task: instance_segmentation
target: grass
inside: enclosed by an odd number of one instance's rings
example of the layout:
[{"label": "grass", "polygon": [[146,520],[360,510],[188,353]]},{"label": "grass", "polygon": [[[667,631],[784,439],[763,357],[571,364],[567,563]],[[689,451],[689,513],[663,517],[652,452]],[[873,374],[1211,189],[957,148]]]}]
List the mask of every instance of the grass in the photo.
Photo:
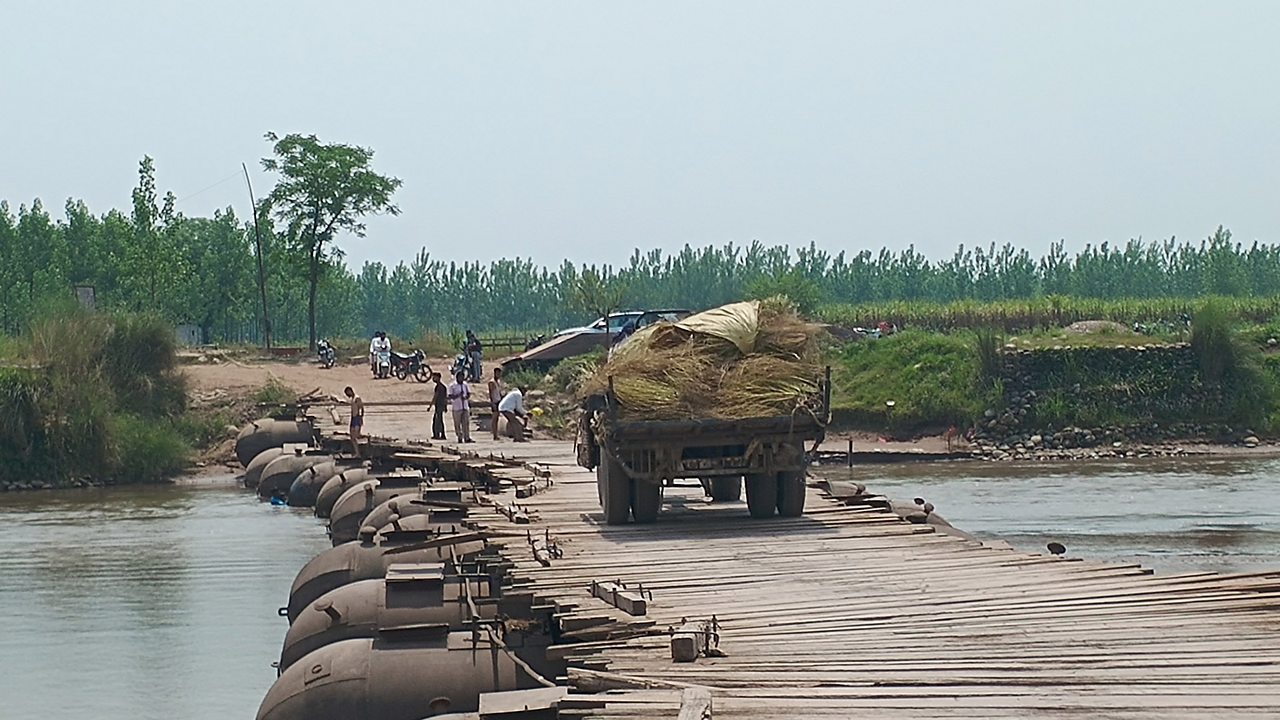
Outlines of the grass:
[{"label": "grass", "polygon": [[[1111,320],[1128,326],[1134,323],[1155,324],[1170,328],[1183,327],[1183,316],[1193,316],[1206,299],[1197,298],[1094,299],[1059,296],[1046,296],[1039,298],[991,302],[971,301],[940,303],[917,301],[901,301],[853,305],[845,304],[824,305],[816,313],[823,322],[849,327],[872,327],[881,320],[895,323],[904,328],[927,329],[946,332],[992,326],[1015,334],[1039,329],[1060,328],[1082,320]],[[1242,325],[1268,323],[1280,316],[1280,295],[1268,297],[1213,298],[1234,321]]]},{"label": "grass", "polygon": [[15,355],[27,368],[0,368],[0,481],[62,483],[84,477],[130,481],[155,480],[177,471],[187,463],[189,447],[173,424],[185,408],[185,389],[181,375],[176,372],[173,328],[150,316],[93,314],[73,306],[54,309],[34,322]]},{"label": "grass", "polygon": [[271,406],[286,405],[297,401],[298,394],[276,377],[271,377],[267,382],[251,394],[251,400],[258,405],[265,406]]},{"label": "grass", "polygon": [[973,340],[965,337],[908,330],[879,340],[866,340],[848,344],[833,360],[833,410],[838,423],[861,428],[907,432],[955,425],[966,426],[998,401],[998,390],[983,384],[978,354]]}]

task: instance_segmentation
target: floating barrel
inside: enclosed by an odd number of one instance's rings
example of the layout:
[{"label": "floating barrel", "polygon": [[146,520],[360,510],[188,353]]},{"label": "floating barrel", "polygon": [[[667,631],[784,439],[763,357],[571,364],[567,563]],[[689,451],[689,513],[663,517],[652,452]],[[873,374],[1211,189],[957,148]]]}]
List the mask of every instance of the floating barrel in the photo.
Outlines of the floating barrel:
[{"label": "floating barrel", "polygon": [[263,469],[274,459],[284,454],[285,450],[281,447],[274,447],[265,449],[254,457],[246,467],[243,479],[243,483],[246,488],[255,489],[259,482]]},{"label": "floating barrel", "polygon": [[345,466],[339,465],[333,460],[317,464],[303,470],[296,476],[288,489],[287,504],[294,507],[312,507],[315,503],[316,497],[319,491],[328,480],[343,470]]},{"label": "floating barrel", "polygon": [[332,461],[332,457],[318,452],[285,453],[270,462],[263,471],[257,489],[258,495],[263,498],[286,495],[298,474],[307,468]]},{"label": "floating barrel", "polygon": [[368,513],[381,504],[396,497],[415,494],[421,478],[393,477],[376,478],[363,481],[349,488],[335,503],[330,513],[329,531],[334,545],[354,540],[364,524],[363,520]]},{"label": "floating barrel", "polygon": [[476,581],[447,576],[442,563],[404,564],[389,565],[386,577],[353,582],[326,593],[304,609],[288,630],[281,653],[279,667],[284,670],[308,653],[331,643],[353,638],[373,638],[381,628],[418,624],[443,624],[458,631],[473,619],[462,583],[471,582],[472,597],[479,618],[490,619],[496,615],[496,604],[488,599],[487,580]]},{"label": "floating barrel", "polygon": [[362,529],[360,540],[342,544],[320,553],[302,568],[293,582],[287,607],[283,609],[290,622],[294,621],[305,607],[329,591],[358,580],[385,577],[387,567],[393,563],[441,562],[452,558],[477,553],[484,549],[484,541],[479,533],[469,532],[441,536],[424,542],[407,544],[387,542],[374,542],[375,528]]},{"label": "floating barrel", "polygon": [[317,495],[315,505],[315,515],[320,518],[329,518],[334,505],[346,490],[358,483],[370,479],[370,469],[361,467],[347,469],[332,477],[323,485]]},{"label": "floating barrel", "polygon": [[257,720],[416,720],[441,714],[476,712],[481,693],[536,687],[536,682],[488,631],[447,634],[447,627],[417,626],[383,629],[376,638],[347,639],[329,644],[310,653],[284,671],[266,695],[258,711]]},{"label": "floating barrel", "polygon": [[242,465],[247,466],[261,451],[273,447],[280,447],[289,443],[312,444],[316,432],[310,420],[277,420],[268,418],[253,421],[241,429],[236,441],[235,450],[237,458]]}]

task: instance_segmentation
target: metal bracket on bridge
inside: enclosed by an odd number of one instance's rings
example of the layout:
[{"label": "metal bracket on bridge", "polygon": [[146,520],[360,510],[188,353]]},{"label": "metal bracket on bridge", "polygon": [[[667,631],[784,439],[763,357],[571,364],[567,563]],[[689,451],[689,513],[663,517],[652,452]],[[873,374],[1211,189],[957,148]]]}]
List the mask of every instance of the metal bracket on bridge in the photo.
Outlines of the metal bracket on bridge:
[{"label": "metal bracket on bridge", "polygon": [[543,567],[550,567],[552,559],[558,559],[563,557],[563,551],[557,543],[550,536],[549,528],[546,528],[542,537],[534,536],[531,531],[527,531],[527,541],[532,549],[535,558]]},{"label": "metal bracket on bridge", "polygon": [[713,615],[709,620],[692,621],[682,618],[680,626],[669,627],[668,631],[671,637],[671,654],[673,662],[694,662],[699,656],[714,657],[726,657],[725,653],[719,649],[720,637],[718,619]]},{"label": "metal bracket on bridge", "polygon": [[652,593],[639,584],[634,588],[630,588],[619,580],[602,582],[593,580],[591,584],[591,596],[598,598],[631,615],[647,615],[647,600],[652,601]]}]

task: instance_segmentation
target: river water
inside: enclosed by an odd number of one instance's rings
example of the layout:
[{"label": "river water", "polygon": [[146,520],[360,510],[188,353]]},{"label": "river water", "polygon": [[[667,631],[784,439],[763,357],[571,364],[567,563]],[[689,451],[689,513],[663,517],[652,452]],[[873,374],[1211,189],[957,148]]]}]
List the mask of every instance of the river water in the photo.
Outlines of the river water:
[{"label": "river water", "polygon": [[270,663],[277,658],[288,622],[274,611],[286,603],[293,576],[311,556],[330,546],[321,525],[311,514],[261,503],[241,488],[224,485],[216,487],[144,487],[5,494],[0,516],[0,718],[91,718],[105,720],[252,718],[276,674]]},{"label": "river water", "polygon": [[822,468],[822,476],[852,479],[866,485],[870,491],[909,502],[917,496],[935,504],[935,511],[956,527],[983,538],[1001,538],[1020,549],[1043,553],[1049,541],[1061,542],[1072,557],[1139,562],[1160,572],[1280,570],[1280,459],[1204,458],[1139,459],[1130,462],[1013,464],[960,462],[956,463],[859,466],[847,469]]},{"label": "river water", "polygon": [[[307,512],[265,505],[232,484],[207,487],[141,487],[3,495],[0,521],[0,718],[89,718],[113,720],[252,718],[276,674],[269,664],[276,659],[287,625],[274,611],[286,602],[291,580],[306,561],[329,546],[319,522]],[[1050,539],[1066,544],[1071,555],[1117,560],[1136,559],[1161,571],[1280,568],[1280,512],[1275,501],[1280,461],[1183,459],[1100,465],[921,464],[822,470],[827,476],[849,476],[895,498],[925,497],[959,528],[1041,552]]]}]

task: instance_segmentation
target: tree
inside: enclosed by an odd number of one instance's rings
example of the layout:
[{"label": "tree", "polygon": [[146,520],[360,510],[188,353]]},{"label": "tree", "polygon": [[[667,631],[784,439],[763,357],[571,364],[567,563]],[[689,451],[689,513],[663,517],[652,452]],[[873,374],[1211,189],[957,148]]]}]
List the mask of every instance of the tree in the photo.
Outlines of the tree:
[{"label": "tree", "polygon": [[287,225],[291,245],[305,263],[308,285],[308,326],[310,347],[314,348],[316,343],[316,306],[317,290],[327,259],[341,256],[341,250],[333,245],[336,235],[345,231],[362,238],[365,234],[364,218],[371,214],[399,215],[399,210],[390,199],[402,183],[400,179],[381,175],[370,169],[374,151],[357,146],[323,143],[314,135],[290,134],[282,138],[270,132],[264,137],[273,144],[274,157],[262,159],[262,165],[266,170],[280,173],[281,179],[267,198],[276,216]]},{"label": "tree", "polygon": [[608,268],[602,274],[593,267],[582,269],[573,285],[573,303],[582,310],[594,314],[598,317],[607,318],[620,309],[625,293],[624,285],[609,277]]}]

